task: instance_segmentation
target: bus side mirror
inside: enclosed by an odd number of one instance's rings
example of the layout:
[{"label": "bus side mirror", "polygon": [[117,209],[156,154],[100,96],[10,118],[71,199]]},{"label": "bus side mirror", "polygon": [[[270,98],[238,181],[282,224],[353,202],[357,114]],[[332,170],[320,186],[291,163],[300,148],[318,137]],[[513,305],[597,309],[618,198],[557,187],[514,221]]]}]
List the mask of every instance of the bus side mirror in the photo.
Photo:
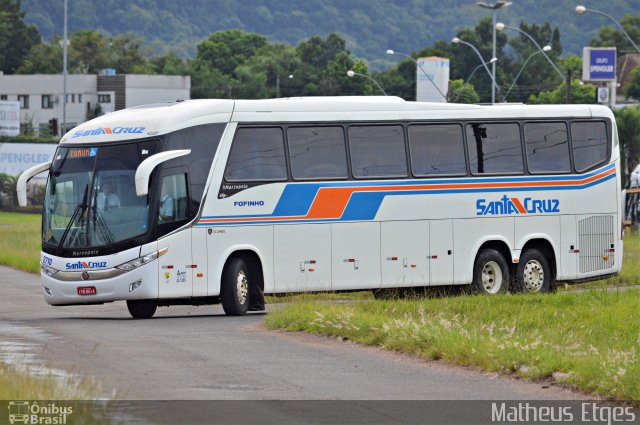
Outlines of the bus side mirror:
[{"label": "bus side mirror", "polygon": [[187,155],[192,151],[189,148],[184,150],[175,150],[162,152],[151,156],[140,163],[136,171],[135,176],[136,196],[145,196],[148,194],[149,178],[154,169],[160,164],[169,160]]},{"label": "bus side mirror", "polygon": [[46,171],[50,169],[52,164],[51,162],[39,164],[28,169],[21,174],[18,179],[16,186],[18,201],[19,206],[24,207],[27,205],[27,183],[30,179],[36,175]]}]

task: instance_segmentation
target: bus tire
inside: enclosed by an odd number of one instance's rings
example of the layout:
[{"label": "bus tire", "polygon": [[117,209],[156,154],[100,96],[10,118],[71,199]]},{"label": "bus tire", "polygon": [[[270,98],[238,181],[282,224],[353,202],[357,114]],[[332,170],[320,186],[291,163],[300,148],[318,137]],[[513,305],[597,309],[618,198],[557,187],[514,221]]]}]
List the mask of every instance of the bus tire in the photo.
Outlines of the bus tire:
[{"label": "bus tire", "polygon": [[128,310],[131,316],[136,319],[147,319],[153,317],[156,311],[157,307],[156,301],[152,300],[126,300]]},{"label": "bus tire", "polygon": [[510,279],[509,266],[501,253],[494,249],[487,248],[479,252],[474,263],[473,274],[473,281],[472,285],[476,292],[483,294],[495,294],[507,291]]},{"label": "bus tire", "polygon": [[547,293],[552,291],[552,270],[546,257],[542,252],[534,248],[532,248],[525,251],[520,259],[516,269],[516,280],[515,284],[517,292],[530,293]]},{"label": "bus tire", "polygon": [[224,312],[230,316],[241,316],[246,314],[249,309],[250,298],[249,293],[252,276],[245,260],[241,258],[231,258],[225,267],[222,274],[221,291],[221,299]]}]

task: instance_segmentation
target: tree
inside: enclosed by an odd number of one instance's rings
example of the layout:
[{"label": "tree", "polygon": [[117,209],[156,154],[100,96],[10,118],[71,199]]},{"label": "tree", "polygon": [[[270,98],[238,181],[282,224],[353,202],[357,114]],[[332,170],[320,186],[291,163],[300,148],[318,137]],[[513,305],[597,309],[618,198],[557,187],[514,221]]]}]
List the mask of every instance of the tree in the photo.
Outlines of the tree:
[{"label": "tree", "polygon": [[[597,38],[591,40],[591,46],[598,47],[616,47],[619,54],[623,52],[630,52],[637,53],[636,49],[632,45],[624,34],[614,26],[605,26],[599,30]],[[627,14],[619,21],[621,25],[631,38],[638,43],[636,40],[640,40],[640,12],[636,15]]]},{"label": "tree", "polygon": [[308,40],[300,43],[297,49],[300,59],[305,63],[317,69],[323,69],[340,53],[346,51],[346,40],[341,36],[335,33],[330,33],[324,41],[320,36],[315,36]]},{"label": "tree", "polygon": [[[108,38],[95,30],[82,30],[70,34],[68,52],[68,67],[70,73],[88,74],[95,74],[106,68],[114,68],[119,73],[135,73],[150,74],[154,72],[154,67],[147,58],[151,55],[149,47],[143,44],[143,40],[136,38],[129,34]],[[61,73],[63,57],[63,42],[61,37],[55,36],[51,43],[36,44],[25,57],[22,65],[16,72],[24,74],[31,74],[35,73],[52,74]]]},{"label": "tree", "polygon": [[27,55],[26,55],[22,64],[15,72],[19,74],[52,74],[61,73],[63,66],[63,48],[58,42],[61,38],[57,37],[50,43],[43,43],[33,46]]},{"label": "tree", "polygon": [[640,107],[636,105],[614,110],[617,125],[621,156],[621,162],[622,172],[625,177],[624,181],[628,181],[628,173],[633,170],[640,161]]},{"label": "tree", "polygon": [[[579,79],[574,79],[571,81],[572,103],[577,104],[593,104],[596,98],[596,87],[591,84],[583,84]],[[543,91],[536,95],[531,95],[528,100],[528,103],[533,104],[564,104],[566,100],[566,83],[564,82],[556,88],[550,91]]]},{"label": "tree", "polygon": [[153,68],[149,63],[147,58],[151,55],[150,48],[143,44],[143,40],[135,37],[130,33],[122,35],[117,35],[109,40],[108,57],[106,64],[108,67],[115,68],[118,73],[147,74],[151,74]]},{"label": "tree", "polygon": [[171,75],[188,75],[189,61],[180,57],[175,52],[170,52],[161,56],[157,56],[150,59],[150,65],[152,68],[154,74]]},{"label": "tree", "polygon": [[[191,98],[233,98],[237,95],[255,97],[247,94],[247,90],[240,87],[241,83],[235,77],[240,77],[243,81],[243,85],[248,84],[251,76],[248,70],[244,69],[235,74],[237,68],[244,64],[250,58],[267,45],[266,37],[261,35],[235,29],[215,32],[197,46],[197,54],[190,67],[189,72],[192,78]],[[263,80],[262,85],[266,85],[266,79],[256,74],[255,79]]]},{"label": "tree", "polygon": [[464,83],[464,81],[460,79],[455,80],[451,80],[449,83],[449,92],[448,101],[454,103],[467,103],[471,104],[478,103],[480,99],[473,85],[469,83]]},{"label": "tree", "polygon": [[7,74],[12,74],[18,69],[24,58],[32,48],[40,42],[40,36],[36,27],[32,25],[27,25],[24,21],[25,14],[22,10],[20,0],[0,0],[0,62],[1,70]]},{"label": "tree", "polygon": [[[19,176],[11,176],[4,173],[0,173],[0,209],[8,209],[12,210],[18,206],[17,197],[17,181]],[[11,199],[10,205],[5,205],[4,200],[5,196]]]},{"label": "tree", "polygon": [[[235,97],[253,98],[286,97],[296,95],[296,86],[304,77],[299,71],[301,63],[296,51],[292,46],[281,44],[268,44],[260,50],[253,56],[246,60],[244,64],[236,68],[235,75],[239,82],[239,86],[235,93]],[[251,93],[249,86],[255,87],[255,92]],[[292,80],[288,79],[289,75],[293,75]]]},{"label": "tree", "polygon": [[627,88],[626,95],[636,100],[640,100],[640,68],[635,68],[631,73],[631,80]]},{"label": "tree", "polygon": [[[525,102],[530,95],[538,93],[542,90],[555,88],[561,83],[561,78],[536,46],[523,33],[509,40],[509,45],[514,49],[504,76],[508,82],[507,87],[511,86],[518,72],[522,71],[509,95],[509,101]],[[528,34],[541,46],[549,45],[552,49],[545,53],[554,63],[558,62],[559,55],[563,52],[558,28],[553,28],[547,21],[543,25],[529,24],[521,22],[519,28]],[[499,63],[501,68],[505,68],[505,61],[501,58]],[[504,77],[501,81],[505,81]]]},{"label": "tree", "polygon": [[200,67],[206,66],[217,70],[226,75],[231,75],[239,65],[241,65],[250,57],[256,54],[256,52],[267,45],[267,40],[265,36],[253,33],[249,33],[236,29],[219,31],[212,34],[197,46],[197,53],[194,61]]},{"label": "tree", "polygon": [[69,67],[72,72],[85,74],[87,73],[94,74],[105,68],[114,67],[110,62],[110,57],[113,54],[108,50],[111,48],[109,39],[99,32],[94,30],[82,30],[71,33],[69,37]]}]

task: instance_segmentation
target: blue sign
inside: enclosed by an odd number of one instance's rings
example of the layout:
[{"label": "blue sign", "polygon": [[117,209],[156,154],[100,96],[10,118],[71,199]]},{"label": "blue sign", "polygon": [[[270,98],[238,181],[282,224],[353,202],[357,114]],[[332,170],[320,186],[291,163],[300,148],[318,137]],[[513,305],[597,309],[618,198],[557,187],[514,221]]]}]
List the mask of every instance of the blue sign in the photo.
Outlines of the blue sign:
[{"label": "blue sign", "polygon": [[615,48],[591,48],[589,52],[588,69],[588,73],[585,80],[591,81],[616,80],[616,52]]}]

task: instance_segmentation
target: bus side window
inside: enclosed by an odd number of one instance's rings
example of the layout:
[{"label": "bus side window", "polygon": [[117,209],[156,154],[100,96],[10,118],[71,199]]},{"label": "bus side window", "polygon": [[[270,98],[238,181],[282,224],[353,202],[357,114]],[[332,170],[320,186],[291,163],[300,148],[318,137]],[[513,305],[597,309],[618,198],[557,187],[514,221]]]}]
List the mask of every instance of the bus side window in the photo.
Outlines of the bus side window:
[{"label": "bus side window", "polygon": [[503,173],[522,174],[524,169],[519,127],[517,123],[472,123],[467,126],[467,141],[471,170],[473,174]]},{"label": "bus side window", "polygon": [[608,144],[607,131],[605,123],[601,121],[589,122],[572,122],[571,127],[573,154],[576,171],[581,172],[585,171],[607,160]]},{"label": "bus side window", "polygon": [[408,176],[408,170],[403,127],[399,125],[351,125],[348,130],[349,145],[351,156],[352,171],[355,178],[370,178],[403,177]]},{"label": "bus side window", "polygon": [[237,130],[231,149],[225,173],[225,180],[230,182],[243,181],[279,181],[286,180],[288,176],[286,162],[283,130],[278,127],[241,128]]},{"label": "bus side window", "polygon": [[464,175],[467,171],[465,159],[463,134],[461,124],[429,124],[427,125],[410,125],[408,131],[409,137],[411,162],[413,174],[420,177],[439,175]]},{"label": "bus side window", "polygon": [[177,174],[163,177],[158,213],[158,223],[163,224],[188,219],[188,214],[187,192],[186,181],[186,174]]},{"label": "bus side window", "polygon": [[529,171],[532,173],[567,173],[571,172],[567,127],[565,122],[530,122],[524,124],[524,131],[526,151]]},{"label": "bus side window", "polygon": [[342,127],[332,126],[325,127],[291,127],[287,131],[292,178],[297,179],[348,179],[348,173],[344,131]]}]

